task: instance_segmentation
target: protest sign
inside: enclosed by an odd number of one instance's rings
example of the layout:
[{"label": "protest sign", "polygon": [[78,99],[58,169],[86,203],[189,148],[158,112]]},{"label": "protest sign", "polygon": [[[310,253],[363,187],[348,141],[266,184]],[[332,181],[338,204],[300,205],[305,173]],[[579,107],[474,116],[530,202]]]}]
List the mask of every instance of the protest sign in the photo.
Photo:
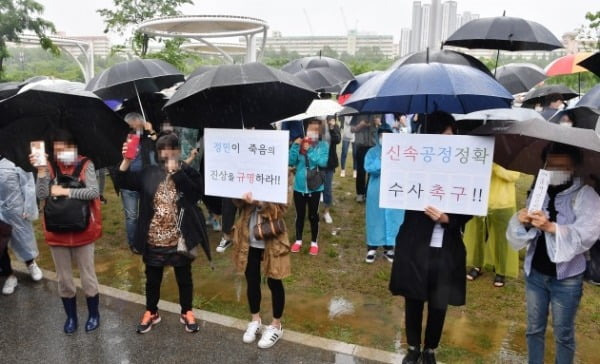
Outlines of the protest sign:
[{"label": "protest sign", "polygon": [[530,202],[528,208],[528,212],[538,211],[542,210],[544,202],[547,192],[549,186],[550,176],[550,172],[541,168],[538,173],[538,174],[533,192],[532,191]]}]

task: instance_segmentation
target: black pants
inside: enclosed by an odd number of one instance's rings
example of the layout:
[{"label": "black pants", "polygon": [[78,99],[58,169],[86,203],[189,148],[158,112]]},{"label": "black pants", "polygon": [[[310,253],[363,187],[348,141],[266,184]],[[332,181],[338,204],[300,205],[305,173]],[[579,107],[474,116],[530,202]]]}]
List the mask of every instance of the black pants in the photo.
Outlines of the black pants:
[{"label": "black pants", "polygon": [[226,234],[231,234],[232,230],[235,220],[236,214],[236,208],[231,198],[223,198],[221,203],[222,211],[222,232]]},{"label": "black pants", "polygon": [[[367,251],[373,250],[377,250],[380,246],[373,246],[367,245]],[[383,251],[393,250],[394,248],[394,246],[388,245],[381,247],[385,250]]]},{"label": "black pants", "polygon": [[[259,248],[249,247],[248,260],[245,274],[247,285],[247,296],[251,313],[256,314],[260,312],[261,294],[261,286],[260,288],[261,279],[260,266],[264,250]],[[280,319],[283,313],[285,302],[285,294],[282,281],[277,279],[267,278],[267,283],[271,292],[273,316],[274,319]]]},{"label": "black pants", "polygon": [[0,253],[0,276],[9,276],[13,274],[13,270],[12,270],[10,257],[8,252],[8,248],[7,247],[1,255]]},{"label": "black pants", "polygon": [[311,228],[311,242],[317,242],[319,227],[319,216],[318,212],[321,194],[321,192],[314,192],[310,194],[304,194],[300,192],[294,191],[294,203],[296,211],[296,240],[302,240],[303,231],[306,212],[306,207],[308,204],[308,217]]},{"label": "black pants", "polygon": [[[160,266],[152,266],[146,265],[145,274],[146,272],[146,309],[154,313],[156,313],[158,309],[157,305],[160,298],[160,287],[162,282],[164,267]],[[179,298],[182,314],[192,309],[193,285],[191,271],[191,264],[174,267],[175,275],[179,290]]]},{"label": "black pants", "polygon": [[356,187],[356,195],[366,195],[366,186],[367,182],[366,173],[364,166],[365,157],[367,153],[370,148],[369,146],[357,146],[357,150],[356,155],[357,160],[356,163],[357,177],[355,181]]}]

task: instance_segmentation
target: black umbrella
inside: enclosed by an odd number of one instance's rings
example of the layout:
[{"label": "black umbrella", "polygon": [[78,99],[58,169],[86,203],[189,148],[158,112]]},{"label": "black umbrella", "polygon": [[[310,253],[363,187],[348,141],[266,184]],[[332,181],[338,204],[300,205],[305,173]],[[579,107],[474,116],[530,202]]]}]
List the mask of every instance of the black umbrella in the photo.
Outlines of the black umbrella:
[{"label": "black umbrella", "polygon": [[347,81],[340,91],[340,96],[352,94],[355,91],[363,84],[370,79],[383,71],[370,71],[357,75],[354,80]]},{"label": "black umbrella", "polygon": [[269,127],[270,123],[305,111],[316,95],[310,87],[291,74],[255,62],[238,65],[223,65],[210,70],[199,76],[191,78],[180,87],[166,104],[164,108],[174,125],[193,128],[212,127],[232,128]]},{"label": "black umbrella", "polygon": [[584,162],[580,169],[580,173],[586,174],[600,170],[600,139],[595,130],[564,126],[537,119],[519,122],[509,121],[490,122],[474,130],[471,134],[478,135],[495,135],[496,139],[495,144],[494,161],[508,169],[530,174],[537,174],[538,170],[543,167],[542,152],[546,145],[551,142],[556,142],[580,147],[584,152]]},{"label": "black umbrella", "polygon": [[0,83],[0,99],[4,99],[10,97],[14,95],[18,92],[21,87],[20,83],[18,82],[2,82],[4,83]]},{"label": "black umbrella", "polygon": [[584,95],[582,97],[578,102],[576,106],[585,106],[596,109],[600,110],[600,84],[598,85],[597,85],[591,89]]},{"label": "black umbrella", "polygon": [[527,93],[524,97],[522,101],[523,105],[534,105],[538,103],[543,103],[546,96],[553,94],[560,94],[564,100],[568,100],[574,98],[578,96],[576,92],[568,87],[563,85],[546,85],[541,87],[533,89]]},{"label": "black umbrella", "polygon": [[578,65],[587,69],[595,74],[600,77],[600,52],[596,52],[596,53],[578,63]]},{"label": "black umbrella", "polygon": [[574,127],[580,128],[591,129],[596,129],[600,116],[600,111],[586,106],[577,106],[562,110],[555,113],[548,121],[559,124],[565,115],[570,119]]},{"label": "black umbrella", "polygon": [[191,79],[189,78],[195,77],[204,73],[210,70],[215,68],[217,66],[209,65],[202,65],[204,66],[200,66],[193,71],[188,75],[186,79]]},{"label": "black umbrella", "polygon": [[481,61],[474,57],[460,52],[449,50],[438,50],[432,51],[427,50],[410,54],[401,58],[393,64],[390,68],[397,68],[406,64],[421,63],[431,63],[435,62],[439,63],[463,65],[473,67],[487,74],[491,77],[493,76],[488,68]]},{"label": "black umbrella", "polygon": [[495,70],[496,78],[506,89],[513,94],[516,94],[529,91],[532,88],[547,78],[543,69],[536,65],[527,63],[512,63],[499,67]]},{"label": "black umbrella", "polygon": [[13,97],[0,101],[0,114],[4,116],[0,121],[0,153],[24,169],[32,170],[28,157],[30,150],[30,142],[36,140],[46,140],[53,129],[62,128],[69,130],[74,136],[80,153],[91,158],[97,168],[115,165],[122,159],[121,148],[129,128],[102,100],[92,93],[84,90],[83,84],[59,80],[47,80],[28,85]]},{"label": "black umbrella", "polygon": [[339,60],[330,57],[314,56],[305,57],[290,61],[281,68],[282,71],[294,74],[305,69],[320,68],[326,68],[328,69],[339,78],[345,78],[344,81],[348,81],[354,78],[352,73],[345,63]]},{"label": "black umbrella", "polygon": [[308,85],[312,89],[317,92],[338,93],[340,92],[344,84],[348,82],[346,78],[336,75],[336,73],[331,71],[327,68],[312,68],[301,70],[293,75]]}]

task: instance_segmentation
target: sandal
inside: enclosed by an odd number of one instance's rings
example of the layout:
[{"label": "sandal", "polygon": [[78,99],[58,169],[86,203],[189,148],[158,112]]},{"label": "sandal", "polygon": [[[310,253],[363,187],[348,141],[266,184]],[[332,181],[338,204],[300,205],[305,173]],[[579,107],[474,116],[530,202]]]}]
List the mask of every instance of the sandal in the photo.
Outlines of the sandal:
[{"label": "sandal", "polygon": [[473,281],[479,277],[481,275],[482,275],[481,269],[476,267],[473,267],[466,276],[467,280]]},{"label": "sandal", "polygon": [[494,286],[499,288],[504,287],[505,283],[505,277],[502,275],[496,274],[494,281]]}]

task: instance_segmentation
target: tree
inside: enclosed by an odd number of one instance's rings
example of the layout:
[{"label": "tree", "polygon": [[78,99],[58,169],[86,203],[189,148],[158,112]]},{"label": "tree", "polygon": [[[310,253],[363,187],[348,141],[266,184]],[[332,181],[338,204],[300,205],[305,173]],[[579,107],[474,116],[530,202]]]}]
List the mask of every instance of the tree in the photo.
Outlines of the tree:
[{"label": "tree", "polygon": [[54,24],[38,16],[43,12],[44,8],[42,5],[33,0],[0,0],[0,80],[4,71],[3,66],[4,60],[10,56],[7,47],[7,42],[19,42],[21,34],[26,30],[33,31],[40,39],[40,44],[43,49],[49,50],[56,55],[60,53],[58,49],[46,34],[48,31],[55,32]]},{"label": "tree", "polygon": [[593,12],[587,12],[585,18],[590,22],[588,26],[591,31],[595,31],[595,34],[597,49],[600,50],[600,11],[596,11],[595,13]]},{"label": "tree", "polygon": [[[114,31],[123,36],[131,27],[149,19],[162,16],[170,16],[179,15],[178,7],[185,4],[193,4],[193,0],[113,0],[114,5],[113,9],[98,9],[97,11],[104,19],[106,26],[104,32]],[[131,47],[136,54],[142,57],[147,56],[149,39],[155,39],[143,33],[135,31],[130,39]]]}]

